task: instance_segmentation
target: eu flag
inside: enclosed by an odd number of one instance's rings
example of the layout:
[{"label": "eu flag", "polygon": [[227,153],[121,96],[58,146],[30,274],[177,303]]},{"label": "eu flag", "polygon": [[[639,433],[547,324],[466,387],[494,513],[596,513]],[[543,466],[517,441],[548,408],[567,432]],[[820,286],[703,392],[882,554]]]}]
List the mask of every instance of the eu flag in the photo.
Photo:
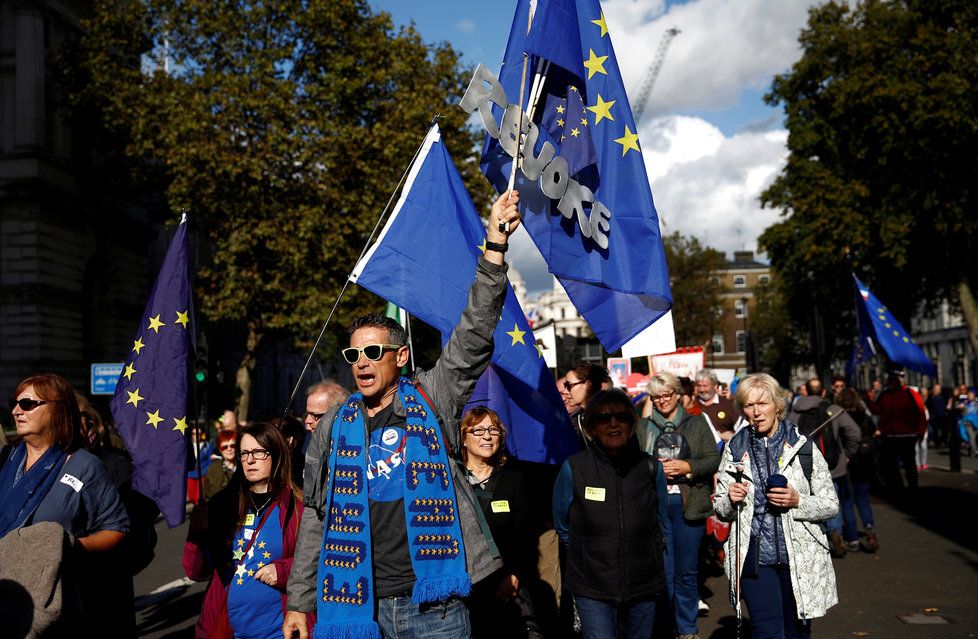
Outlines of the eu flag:
[{"label": "eu flag", "polygon": [[936,367],[900,324],[887,309],[853,273],[856,289],[857,324],[860,332],[859,341],[853,354],[852,363],[855,364],[867,358],[870,352],[876,354],[875,344],[882,348],[891,362],[936,378]]},{"label": "eu flag", "polygon": [[[418,317],[440,331],[446,342],[463,314],[479,254],[484,250],[485,230],[435,125],[429,132],[408,177],[398,203],[375,244],[354,269],[351,280]],[[509,431],[507,446],[512,454],[525,461],[558,463],[579,448],[557,389],[512,289],[509,285],[502,314],[495,330],[491,370],[480,381],[475,394],[487,399],[490,385],[495,399],[488,404],[502,416]]]},{"label": "eu flag", "polygon": [[186,223],[184,219],[178,226],[149,299],[111,403],[111,410],[119,431],[134,461],[132,485],[135,490],[152,499],[159,507],[168,525],[174,527],[184,522],[186,494],[188,367],[192,314],[188,269]]},{"label": "eu flag", "polygon": [[[547,141],[559,149],[558,156],[568,155],[566,140],[562,142],[546,127],[554,97],[566,100],[568,108],[575,99],[566,90],[569,84],[579,91],[584,117],[578,128],[587,131],[587,143],[593,146],[594,162],[584,166],[574,166],[578,150],[573,147],[567,159],[573,179],[593,193],[593,199],[611,212],[606,249],[585,236],[577,221],[558,211],[558,201],[544,195],[541,180],[529,180],[520,169],[516,175],[524,224],[543,257],[607,351],[614,352],[670,310],[672,299],[662,239],[636,128],[601,7],[598,0],[519,0],[499,79],[509,102],[518,102],[524,55],[528,55],[525,93],[533,103],[521,105],[542,128],[534,149],[524,148],[524,155],[538,154]],[[512,160],[497,140],[487,135],[482,162],[483,171],[500,193],[507,188]],[[531,3],[536,6],[528,33],[527,28]],[[502,122],[503,109],[492,107],[497,120]],[[532,94],[536,82],[542,83],[538,98]]]}]

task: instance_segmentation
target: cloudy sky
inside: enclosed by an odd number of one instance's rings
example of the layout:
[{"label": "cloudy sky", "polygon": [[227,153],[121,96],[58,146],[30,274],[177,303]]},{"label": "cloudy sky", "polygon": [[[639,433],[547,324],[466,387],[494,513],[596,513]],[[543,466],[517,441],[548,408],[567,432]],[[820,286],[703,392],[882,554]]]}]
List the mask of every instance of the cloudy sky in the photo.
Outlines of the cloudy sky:
[{"label": "cloudy sky", "polygon": [[[674,26],[682,32],[673,40],[638,131],[663,234],[679,231],[731,255],[733,250],[756,250],[757,235],[778,218],[778,212],[761,209],[756,198],[778,173],[785,159],[787,134],[781,110],[769,107],[761,100],[775,74],[788,70],[800,55],[797,38],[807,19],[808,0],[603,0],[602,7],[632,106],[665,31]],[[448,41],[461,52],[466,62],[499,69],[516,2],[485,2],[434,0],[371,0],[373,7],[390,12],[398,25],[413,21],[426,42]],[[545,266],[522,229],[514,239],[510,259],[523,275],[531,293],[551,287]]]}]

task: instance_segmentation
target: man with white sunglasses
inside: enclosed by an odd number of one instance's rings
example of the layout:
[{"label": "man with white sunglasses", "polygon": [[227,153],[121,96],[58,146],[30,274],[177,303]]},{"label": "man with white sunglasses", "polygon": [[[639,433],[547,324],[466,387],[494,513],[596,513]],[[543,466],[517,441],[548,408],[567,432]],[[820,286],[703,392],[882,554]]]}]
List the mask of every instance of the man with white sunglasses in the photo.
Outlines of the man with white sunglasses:
[{"label": "man with white sunglasses", "polygon": [[404,329],[392,319],[372,314],[351,324],[349,347],[341,351],[354,376],[357,392],[326,414],[315,431],[305,459],[303,514],[288,589],[288,610],[283,628],[285,638],[312,636],[303,613],[318,611],[317,637],[333,634],[319,625],[335,625],[346,636],[373,636],[378,626],[382,637],[415,636],[469,636],[469,617],[462,599],[471,585],[502,567],[460,466],[445,456],[458,449],[457,418],[492,356],[492,336],[504,302],[507,282],[504,255],[509,234],[519,225],[518,193],[500,195],[492,207],[483,257],[479,259],[465,311],[433,369],[419,372],[410,380],[401,377],[400,370],[410,360]]}]

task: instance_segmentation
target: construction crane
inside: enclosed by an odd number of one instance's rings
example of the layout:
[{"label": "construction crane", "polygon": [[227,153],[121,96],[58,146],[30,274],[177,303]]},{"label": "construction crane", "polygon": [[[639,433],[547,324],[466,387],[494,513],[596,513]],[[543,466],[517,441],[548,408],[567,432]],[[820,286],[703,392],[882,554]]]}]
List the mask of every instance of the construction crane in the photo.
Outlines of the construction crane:
[{"label": "construction crane", "polygon": [[680,33],[680,30],[676,28],[669,28],[663,35],[658,48],[655,58],[650,66],[636,103],[636,107],[633,110],[634,119],[636,127],[638,126],[646,106],[652,90],[662,66],[666,53],[674,37]]}]

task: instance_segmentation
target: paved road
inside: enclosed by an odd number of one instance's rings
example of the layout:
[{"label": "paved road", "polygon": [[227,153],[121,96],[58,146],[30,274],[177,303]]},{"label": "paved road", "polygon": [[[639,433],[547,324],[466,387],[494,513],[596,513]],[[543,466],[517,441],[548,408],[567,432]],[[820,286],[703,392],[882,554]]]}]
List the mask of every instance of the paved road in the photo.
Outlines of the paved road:
[{"label": "paved road", "polygon": [[[821,638],[871,637],[881,639],[952,639],[978,637],[978,549],[978,524],[967,524],[978,511],[978,459],[962,458],[963,473],[947,473],[947,454],[931,453],[931,470],[922,476],[918,497],[911,502],[895,503],[873,496],[873,506],[881,547],[877,554],[857,553],[835,561],[841,603],[814,624],[814,635]],[[155,561],[136,578],[138,627],[141,637],[192,637],[192,629],[202,601],[203,585],[178,582],[183,576],[180,559],[186,526],[169,531],[162,522],[158,527],[160,538]],[[714,594],[710,598],[711,612],[700,620],[700,635],[705,639],[733,639],[736,635],[733,611],[727,606],[727,580],[721,576],[709,579],[707,585]],[[741,638],[749,639],[749,621],[745,621]],[[899,618],[907,615],[923,624],[908,624]],[[168,585],[164,592],[151,593]]]}]

